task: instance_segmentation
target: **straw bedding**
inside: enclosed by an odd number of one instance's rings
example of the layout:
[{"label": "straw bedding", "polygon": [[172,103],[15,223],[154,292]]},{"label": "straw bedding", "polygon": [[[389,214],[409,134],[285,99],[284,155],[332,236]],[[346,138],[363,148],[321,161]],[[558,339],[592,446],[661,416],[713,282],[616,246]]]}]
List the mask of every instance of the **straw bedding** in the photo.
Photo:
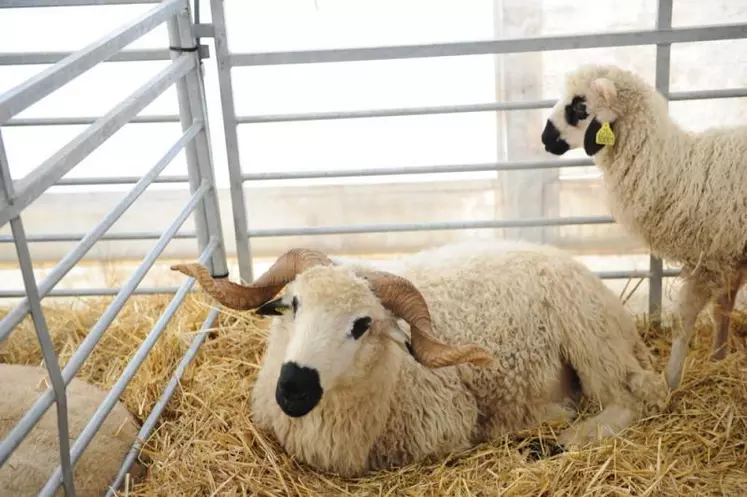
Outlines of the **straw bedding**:
[{"label": "straw bedding", "polygon": [[[130,487],[125,494],[132,496],[256,495],[260,496],[383,495],[575,496],[586,495],[747,495],[747,362],[742,338],[731,336],[732,354],[719,364],[708,361],[712,326],[707,317],[701,320],[680,392],[675,393],[668,413],[643,421],[597,448],[536,458],[536,453],[545,437],[551,439],[558,427],[547,426],[453,456],[447,460],[432,461],[355,480],[343,480],[331,474],[320,474],[286,456],[273,439],[256,432],[250,420],[250,390],[261,358],[266,334],[266,322],[250,314],[224,310],[164,413],[145,450],[151,462],[147,481]],[[202,294],[188,297],[123,396],[123,401],[142,420],[148,415],[179,360],[207,315],[212,302]],[[169,296],[134,297],[123,310],[78,375],[105,388],[111,386],[169,301]],[[49,305],[45,310],[57,350],[65,363],[109,303],[108,297]],[[29,319],[0,348],[0,362],[40,364],[41,356]],[[654,332],[641,322],[641,332],[663,367],[669,348],[669,331]],[[746,324],[747,315],[736,313],[735,326]]]}]

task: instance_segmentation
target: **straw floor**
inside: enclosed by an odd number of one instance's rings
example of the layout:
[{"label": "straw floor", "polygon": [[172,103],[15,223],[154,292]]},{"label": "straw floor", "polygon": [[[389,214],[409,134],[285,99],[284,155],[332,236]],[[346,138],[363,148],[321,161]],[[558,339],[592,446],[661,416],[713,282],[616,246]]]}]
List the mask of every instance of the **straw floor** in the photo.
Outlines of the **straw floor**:
[{"label": "straw floor", "polygon": [[[693,344],[681,390],[673,395],[669,412],[639,423],[619,437],[593,449],[535,459],[528,450],[529,441],[516,438],[483,445],[441,461],[433,461],[354,480],[343,480],[333,475],[317,473],[285,456],[273,439],[257,433],[250,421],[250,391],[263,350],[266,324],[249,314],[228,314],[225,310],[173,397],[146,448],[151,463],[147,480],[126,490],[128,496],[291,495],[505,495],[509,496],[654,495],[747,495],[747,364],[742,336],[731,334],[732,353],[720,364],[707,360],[713,326],[705,316]],[[187,299],[124,395],[123,401],[142,420],[147,416],[173,370],[207,314],[211,302],[199,295]],[[167,296],[132,298],[78,375],[96,384],[110,387],[169,301]],[[58,352],[65,363],[111,300],[99,298],[45,308]],[[29,320],[0,347],[0,362],[40,364],[41,357]],[[669,330],[656,334],[641,325],[641,331],[663,365],[669,347]],[[552,437],[550,426],[522,435]],[[746,323],[747,315],[735,315],[736,327]]]}]

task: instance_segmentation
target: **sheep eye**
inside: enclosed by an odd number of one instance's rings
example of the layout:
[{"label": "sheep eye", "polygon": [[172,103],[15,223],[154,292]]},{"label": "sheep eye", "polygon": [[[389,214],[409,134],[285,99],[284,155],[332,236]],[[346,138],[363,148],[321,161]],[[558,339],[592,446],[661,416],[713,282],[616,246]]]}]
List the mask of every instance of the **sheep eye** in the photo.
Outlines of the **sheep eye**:
[{"label": "sheep eye", "polygon": [[371,317],[363,317],[356,320],[353,325],[352,329],[350,333],[353,338],[357,340],[370,328],[371,322]]},{"label": "sheep eye", "polygon": [[580,96],[575,96],[570,103],[565,108],[565,118],[569,125],[574,126],[578,125],[578,123],[588,117],[586,106],[585,98]]},{"label": "sheep eye", "polygon": [[296,315],[298,308],[298,300],[296,296],[295,295],[292,299],[292,308],[294,316]]}]

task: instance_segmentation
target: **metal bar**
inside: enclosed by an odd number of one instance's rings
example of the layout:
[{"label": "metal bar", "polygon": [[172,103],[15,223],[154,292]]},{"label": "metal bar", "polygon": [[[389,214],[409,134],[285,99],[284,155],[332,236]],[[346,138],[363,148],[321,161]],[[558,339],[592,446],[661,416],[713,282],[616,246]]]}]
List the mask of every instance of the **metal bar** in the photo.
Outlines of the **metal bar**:
[{"label": "metal bar", "polygon": [[[551,108],[555,101],[550,99],[541,101],[507,102],[455,106],[387,109],[343,112],[332,112],[317,114],[302,114],[246,116],[237,117],[237,121],[241,123],[258,123],[281,122],[321,119],[345,119],[367,117],[381,117],[415,115],[444,114],[453,113],[512,110],[531,110]],[[682,101],[747,97],[747,89],[739,88],[707,90],[675,92],[670,94],[670,101]],[[86,125],[94,123],[99,117],[81,117],[23,118],[14,118],[7,122],[4,127],[19,126],[50,126],[73,125]],[[179,115],[151,115],[147,116],[136,116],[129,123],[174,123],[179,122]],[[323,117],[314,117],[319,115]]]},{"label": "metal bar", "polygon": [[[46,298],[92,297],[115,296],[121,291],[121,287],[113,287],[111,288],[95,288],[73,289],[64,289],[52,290],[44,297]],[[174,294],[178,289],[178,287],[149,287],[134,290],[131,295],[145,295]],[[0,290],[0,299],[7,298],[25,298],[26,294],[24,290]]]},{"label": "metal bar", "polygon": [[231,71],[232,57],[228,48],[227,33],[223,0],[211,0],[211,8],[218,73],[218,79],[226,147],[234,231],[240,278],[247,283],[253,281],[253,273],[251,247],[248,231],[247,209],[243,187],[242,171],[238,144],[236,112],[235,113]]},{"label": "metal bar", "polygon": [[0,0],[0,8],[16,8],[39,7],[55,7],[78,6],[101,6],[110,5],[133,4],[149,4],[158,3],[162,0]]},{"label": "metal bar", "polygon": [[[97,289],[87,289],[53,290],[46,298],[53,298],[58,297],[62,298],[86,296],[108,296],[115,295],[121,290],[118,288],[101,288]],[[601,279],[623,279],[633,277],[649,277],[650,271],[632,271],[621,271],[595,272]],[[153,287],[134,290],[133,295],[143,295],[172,294],[178,291],[178,287]],[[0,298],[18,298],[26,296],[23,290],[0,290]],[[665,270],[661,273],[663,277],[676,277],[680,275],[680,270]]]},{"label": "metal bar", "polygon": [[[171,238],[186,220],[198,204],[208,187],[206,184],[195,193],[185,207],[146,256],[130,278],[121,289],[96,324],[92,327],[87,336],[73,355],[62,372],[65,383],[69,384],[108,327],[122,308],[133,291],[142,280],[147,272],[167,245]],[[41,395],[13,429],[6,436],[0,446],[0,467],[4,464],[11,452],[19,445],[48,409],[53,401],[54,395],[52,390],[48,389],[45,393]]]},{"label": "metal bar", "polygon": [[[746,38],[747,34],[744,23],[716,25],[707,27],[690,27],[677,29],[624,31],[613,33],[597,33],[582,35],[566,35],[524,38],[413,45],[408,45],[281,52],[249,53],[230,54],[230,66],[245,66],[345,62],[457,56],[499,54],[565,50],[643,45],[710,41]],[[217,26],[214,13],[213,23]]]},{"label": "metal bar", "polygon": [[360,169],[330,170],[318,170],[283,172],[271,172],[248,174],[242,176],[243,181],[285,180],[354,177],[402,175],[434,174],[476,172],[489,172],[507,170],[553,169],[567,167],[586,167],[595,165],[591,159],[573,159],[569,160],[545,160],[514,162],[482,163],[475,164],[399,167]]},{"label": "metal bar", "polygon": [[[219,240],[219,245],[207,265],[212,277],[228,277],[228,268],[223,243],[223,238],[219,207],[216,195],[212,161],[212,153],[208,133],[207,111],[204,104],[204,95],[202,81],[202,65],[197,55],[193,53],[195,68],[177,83],[177,89],[182,127],[187,127],[195,120],[205,123],[202,129],[190,144],[186,151],[188,171],[192,190],[201,184],[211,185],[194,215],[198,246],[201,253],[212,236]],[[167,22],[171,47],[189,47],[197,44],[193,30],[189,3]]]},{"label": "metal bar", "polygon": [[[545,227],[554,226],[577,225],[610,224],[614,223],[614,218],[607,216],[585,217],[543,218],[515,220],[495,220],[460,222],[417,223],[407,224],[379,224],[373,225],[339,226],[308,228],[294,228],[253,230],[248,233],[250,237],[272,237],[341,234],[353,234],[397,232],[431,231],[444,230],[500,228]],[[241,244],[241,239],[236,241]]]},{"label": "metal bar", "polygon": [[[118,401],[121,395],[160,337],[176,311],[182,303],[194,284],[194,279],[190,278],[183,282],[179,289],[124,369],[117,381],[111,388],[84,428],[80,432],[72,446],[70,455],[73,468],[104,421]],[[58,465],[39,494],[40,497],[51,496],[60,487],[62,471]],[[200,256],[198,262],[205,264],[219,245],[218,239],[214,238],[208,242],[204,252]]]},{"label": "metal bar", "polygon": [[18,181],[19,194],[14,204],[0,211],[0,226],[4,225],[10,218],[15,217],[45,191],[52,186],[80,162],[127,123],[133,117],[168,88],[175,81],[182,77],[193,65],[193,58],[185,56],[160,72],[128,98],[124,100],[105,116],[100,119],[26,176]]},{"label": "metal bar", "polygon": [[[557,99],[552,100],[499,102],[478,104],[443,106],[435,106],[404,108],[376,109],[353,111],[340,111],[313,113],[277,114],[246,116],[237,116],[237,123],[246,124],[330,120],[391,117],[482,112],[549,109],[556,103]],[[730,89],[679,92],[672,94],[672,100],[685,101],[707,99],[747,97],[747,89],[741,88],[734,88]]]},{"label": "metal bar", "polygon": [[[663,261],[651,254],[649,264],[651,275],[649,286],[649,311],[650,321],[653,327],[658,329],[660,325],[663,296],[663,283],[662,279]],[[655,82],[656,88],[665,98],[669,98],[671,58],[671,44],[656,44],[656,55]],[[656,28],[664,30],[671,28],[673,5],[673,0],[658,0]]]},{"label": "metal bar", "polygon": [[[162,232],[127,232],[123,233],[115,233],[102,235],[97,241],[121,241],[144,240],[153,240],[157,239],[161,236]],[[72,234],[40,234],[27,236],[27,241],[31,243],[60,242],[79,242],[87,235],[82,233]],[[196,233],[192,231],[177,233],[173,239],[191,239],[196,237]],[[5,234],[7,235],[0,235],[0,243],[14,243],[13,235]]]},{"label": "metal bar", "polygon": [[[187,74],[185,77],[176,82],[177,98],[182,129],[187,129],[195,120],[191,110],[187,85]],[[187,166],[189,188],[192,193],[203,184],[197,161],[195,142],[193,140],[185,150],[185,155]],[[194,221],[196,230],[198,247],[200,252],[204,251],[209,239],[203,199],[194,213]],[[167,24],[169,43],[171,47],[180,47],[185,46],[180,39],[179,26],[176,15],[168,20]],[[192,57],[193,71],[199,67],[199,61],[191,55],[186,55]],[[172,51],[172,60],[176,60],[182,56],[176,51]],[[212,274],[212,258],[208,265]]]},{"label": "metal bar", "polygon": [[241,124],[269,123],[280,122],[309,121],[368,118],[395,117],[425,115],[482,112],[494,111],[527,110],[546,108],[551,108],[555,102],[550,100],[534,101],[499,102],[478,104],[443,106],[436,106],[405,108],[379,109],[355,111],[340,111],[313,113],[283,114],[272,115],[238,116],[236,121]]},{"label": "metal bar", "polygon": [[[62,117],[40,118],[15,118],[8,121],[3,127],[52,126],[77,125],[89,125],[94,123],[102,117],[96,117],[85,116],[83,117]],[[175,123],[180,121],[178,115],[153,115],[151,116],[137,116],[130,120],[128,124],[135,123]]]},{"label": "metal bar", "polygon": [[208,335],[220,312],[218,307],[211,310],[193,340],[188,349],[177,366],[169,382],[139,431],[137,438],[125,458],[116,477],[106,493],[106,497],[114,497],[116,494],[114,489],[119,488],[122,484],[131,466],[142,449],[142,444],[140,440],[144,441],[148,440],[161,415],[174,393],[186,369],[191,363]]},{"label": "metal bar", "polygon": [[[66,495],[75,497],[75,492],[71,469],[67,402],[66,391],[58,361],[41,306],[33,270],[33,266],[22,222],[19,216],[11,220],[11,228],[16,241],[15,246],[26,294],[29,296],[32,320],[52,387],[52,396],[56,402],[56,406],[58,426],[58,437],[61,471]],[[10,168],[1,132],[0,134],[0,198],[5,203],[13,204],[15,194],[10,174]],[[9,457],[16,448],[12,448],[5,457]],[[4,448],[0,446],[0,454]],[[0,462],[0,468],[4,463]]]},{"label": "metal bar", "polygon": [[[210,135],[207,100],[204,82],[204,67],[201,59],[197,63],[198,69],[185,78],[189,92],[192,115],[204,122],[204,130],[196,137],[195,144],[200,172],[202,181],[210,184],[211,188],[207,193],[203,202],[207,224],[208,236],[217,238],[219,245],[212,257],[213,278],[220,278],[228,277],[229,273],[224,235],[221,220],[220,208],[215,178],[212,145]],[[196,30],[191,20],[189,2],[187,8],[176,17],[180,27],[181,42],[193,45],[199,44],[201,40],[197,37]],[[199,23],[200,13],[200,0],[194,0],[195,12],[195,23]]]},{"label": "metal bar", "polygon": [[[138,176],[132,176],[130,177],[116,177],[112,178],[102,177],[74,178],[61,178],[54,186],[70,186],[109,185],[136,184],[141,178]],[[153,183],[185,183],[189,180],[187,176],[177,175],[172,176],[160,176],[154,179]]]},{"label": "metal bar", "polygon": [[[61,51],[59,52],[0,52],[0,66],[38,65],[55,64],[76,53],[74,52]],[[161,61],[169,61],[169,49],[134,49],[119,52],[108,58],[105,62]]]},{"label": "metal bar", "polygon": [[[617,279],[640,278],[650,278],[651,275],[650,271],[629,270],[627,271],[600,271],[594,273],[601,279]],[[675,277],[679,276],[680,272],[679,270],[667,270],[662,272],[662,277]]]},{"label": "metal bar", "polygon": [[[104,238],[104,234],[127,210],[142,194],[150,184],[154,178],[158,176],[189,142],[194,138],[201,128],[200,124],[196,123],[183,134],[183,135],[133,188],[95,227],[82,237],[80,241],[57,265],[42,282],[39,287],[40,298],[44,298],[75,265],[80,261],[96,242]],[[27,300],[20,303],[0,321],[0,344],[25,317],[29,309]]]},{"label": "metal bar", "polygon": [[[19,263],[23,278],[26,294],[30,303],[30,311],[37,337],[52,386],[52,397],[56,404],[58,427],[58,438],[62,480],[66,496],[76,496],[72,472],[72,464],[70,456],[70,437],[68,419],[68,404],[66,394],[66,386],[62,376],[57,355],[54,348],[40,302],[40,297],[37,291],[29,249],[24,239],[24,232],[21,219],[17,217],[10,222],[14,236],[17,240],[16,246]],[[11,447],[9,452],[5,454],[5,443],[0,448],[0,459],[4,460],[10,457],[17,447]]]},{"label": "metal bar", "polygon": [[22,84],[0,95],[0,125],[4,124],[12,117],[71,81],[99,63],[104,61],[131,43],[144,35],[172,16],[181,7],[185,4],[185,0],[164,0],[163,2],[114,31],[105,37],[70,55],[49,68],[32,77]]}]

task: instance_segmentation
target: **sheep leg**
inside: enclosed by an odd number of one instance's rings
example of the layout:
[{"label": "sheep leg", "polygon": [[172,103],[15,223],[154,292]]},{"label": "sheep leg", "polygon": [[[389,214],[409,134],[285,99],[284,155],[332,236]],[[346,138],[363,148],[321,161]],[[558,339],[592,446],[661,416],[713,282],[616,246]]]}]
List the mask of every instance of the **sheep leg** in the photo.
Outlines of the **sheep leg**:
[{"label": "sheep leg", "polygon": [[679,294],[678,305],[678,311],[681,322],[681,331],[672,342],[671,353],[665,371],[665,375],[670,391],[679,388],[685,360],[689,350],[689,345],[698,316],[712,296],[707,287],[699,278],[691,276],[686,278]]},{"label": "sheep leg", "polygon": [[719,297],[717,302],[718,324],[713,340],[711,359],[715,361],[723,360],[726,356],[729,350],[727,345],[728,335],[731,320],[731,316],[736,300],[737,295],[743,283],[743,271],[737,272],[736,279],[729,285],[726,293]]}]

